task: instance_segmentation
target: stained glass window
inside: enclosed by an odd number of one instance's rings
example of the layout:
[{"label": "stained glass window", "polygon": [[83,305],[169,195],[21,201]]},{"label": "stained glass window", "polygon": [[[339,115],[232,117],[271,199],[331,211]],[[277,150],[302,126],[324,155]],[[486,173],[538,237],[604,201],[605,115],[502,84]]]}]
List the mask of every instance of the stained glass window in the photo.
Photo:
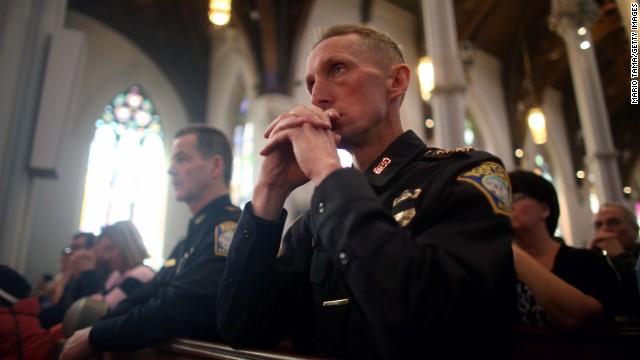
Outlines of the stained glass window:
[{"label": "stained glass window", "polygon": [[157,180],[165,177],[163,134],[159,117],[151,100],[147,98],[140,86],[133,87],[116,95],[112,102],[106,106],[95,124],[94,136],[90,147],[81,217],[80,230],[99,233],[102,226],[108,225],[121,220],[132,220],[137,227],[151,256],[149,265],[156,267],[161,260],[163,248],[161,221],[163,182]]},{"label": "stained glass window", "polygon": [[253,185],[254,161],[253,157],[254,147],[254,126],[251,122],[247,122],[246,118],[249,106],[249,99],[242,94],[240,97],[238,111],[236,115],[236,124],[233,136],[233,158],[231,186],[230,190],[232,202],[242,207],[250,200],[253,189]]}]

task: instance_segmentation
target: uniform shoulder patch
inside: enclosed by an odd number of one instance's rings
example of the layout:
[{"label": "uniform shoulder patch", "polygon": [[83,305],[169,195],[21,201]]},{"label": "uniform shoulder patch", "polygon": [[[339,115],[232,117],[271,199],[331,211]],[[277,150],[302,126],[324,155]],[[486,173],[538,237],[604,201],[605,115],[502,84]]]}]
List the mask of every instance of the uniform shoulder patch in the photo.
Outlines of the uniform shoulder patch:
[{"label": "uniform shoulder patch", "polygon": [[227,256],[230,247],[234,232],[238,223],[234,221],[226,221],[219,224],[215,227],[214,236],[214,251],[216,255],[221,256]]},{"label": "uniform shoulder patch", "polygon": [[507,172],[503,167],[496,163],[492,162],[485,162],[457,177],[457,180],[467,182],[473,185],[483,193],[493,208],[494,213],[510,216],[511,200],[510,202],[511,187]]}]

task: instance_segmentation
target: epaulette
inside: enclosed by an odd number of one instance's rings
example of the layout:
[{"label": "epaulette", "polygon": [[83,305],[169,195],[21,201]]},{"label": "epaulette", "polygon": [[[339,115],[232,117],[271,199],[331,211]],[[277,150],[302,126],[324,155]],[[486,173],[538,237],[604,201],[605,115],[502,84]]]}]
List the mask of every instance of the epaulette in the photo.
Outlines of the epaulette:
[{"label": "epaulette", "polygon": [[423,159],[430,160],[438,160],[447,158],[454,154],[459,153],[463,153],[472,151],[475,149],[472,147],[462,147],[451,150],[442,149],[436,148],[428,148],[426,152],[423,155]]}]

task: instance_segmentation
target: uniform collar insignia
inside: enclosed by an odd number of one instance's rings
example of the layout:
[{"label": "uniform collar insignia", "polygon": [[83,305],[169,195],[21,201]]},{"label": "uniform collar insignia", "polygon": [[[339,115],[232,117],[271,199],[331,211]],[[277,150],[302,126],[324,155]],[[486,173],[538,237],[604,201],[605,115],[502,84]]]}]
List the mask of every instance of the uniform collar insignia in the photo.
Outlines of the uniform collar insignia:
[{"label": "uniform collar insignia", "polygon": [[203,214],[199,216],[194,220],[195,225],[196,224],[197,225],[201,223],[206,217],[206,214]]},{"label": "uniform collar insignia", "polygon": [[383,172],[386,167],[391,163],[391,159],[384,157],[378,165],[373,170],[373,172],[379,175]]},{"label": "uniform collar insignia", "polygon": [[391,143],[388,148],[373,161],[371,166],[364,172],[369,182],[375,186],[382,186],[398,172],[419,155],[424,153],[426,146],[418,136],[413,131],[408,130]]}]

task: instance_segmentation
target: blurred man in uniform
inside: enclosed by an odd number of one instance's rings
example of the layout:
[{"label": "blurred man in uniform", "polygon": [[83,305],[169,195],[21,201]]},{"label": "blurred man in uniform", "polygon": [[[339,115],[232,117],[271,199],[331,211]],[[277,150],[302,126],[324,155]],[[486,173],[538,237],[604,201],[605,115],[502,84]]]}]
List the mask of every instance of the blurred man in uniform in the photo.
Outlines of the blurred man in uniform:
[{"label": "blurred man in uniform", "polygon": [[241,211],[230,203],[229,186],[231,171],[231,152],[228,141],[220,131],[206,126],[192,125],[177,132],[171,150],[171,165],[168,171],[178,200],[186,203],[193,215],[189,223],[187,237],[177,245],[156,277],[118,305],[115,309],[92,327],[78,331],[67,341],[61,359],[83,359],[98,351],[128,351],[138,349],[176,337],[185,337],[217,341],[221,339],[216,327],[216,301],[220,279],[223,272],[230,240]]},{"label": "blurred man in uniform", "polygon": [[[218,316],[221,335],[233,346],[273,346],[292,333],[294,349],[300,353],[336,358],[458,358],[470,354],[509,358],[515,315],[514,267],[511,247],[512,231],[509,219],[510,187],[508,177],[498,157],[466,148],[449,151],[427,147],[414,132],[402,130],[400,108],[412,74],[397,44],[384,33],[359,25],[346,25],[329,28],[314,47],[307,60],[306,84],[313,107],[299,106],[276,118],[266,131],[267,144],[260,153],[265,157],[251,202],[246,205],[232,243],[218,302]],[[310,209],[287,232],[280,248],[286,213],[282,206],[290,192],[310,180],[315,184]],[[352,152],[354,168],[341,168],[337,146]]]}]

